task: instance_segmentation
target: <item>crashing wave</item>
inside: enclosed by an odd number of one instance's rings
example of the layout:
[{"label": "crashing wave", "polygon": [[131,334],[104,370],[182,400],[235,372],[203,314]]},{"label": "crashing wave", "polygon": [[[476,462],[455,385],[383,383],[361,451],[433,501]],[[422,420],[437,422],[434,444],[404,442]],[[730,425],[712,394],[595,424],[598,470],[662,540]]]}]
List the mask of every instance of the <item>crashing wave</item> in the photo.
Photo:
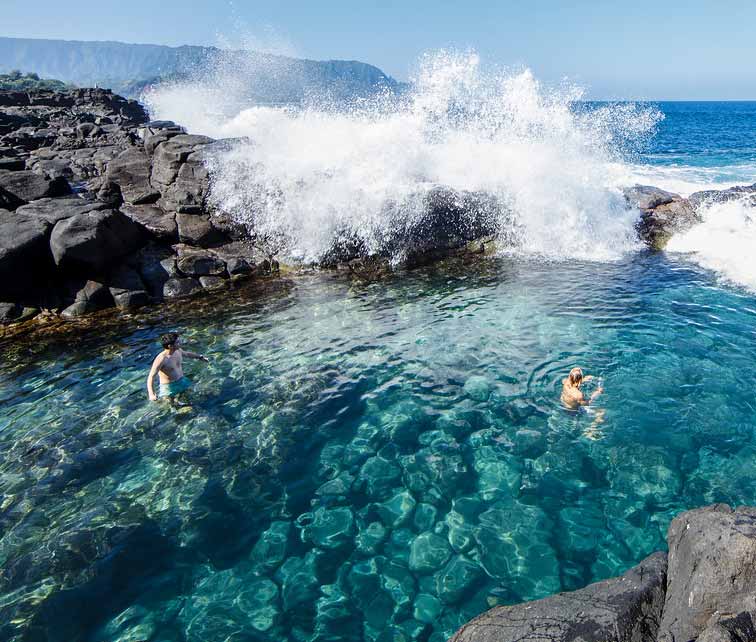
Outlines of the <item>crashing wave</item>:
[{"label": "crashing wave", "polygon": [[154,117],[177,114],[176,101],[191,95],[191,110],[183,112],[183,123],[192,131],[218,137],[234,137],[240,139],[211,163],[213,206],[260,235],[279,240],[286,257],[317,262],[346,240],[368,254],[389,252],[395,260],[407,252],[401,245],[402,231],[431,220],[426,206],[436,189],[486,195],[498,206],[486,209],[498,233],[507,235],[507,250],[556,258],[613,259],[638,246],[635,225],[639,213],[627,203],[618,187],[622,174],[622,152],[652,132],[661,115],[654,110],[627,104],[574,108],[583,93],[575,87],[547,89],[527,70],[516,73],[485,73],[476,54],[441,53],[424,57],[410,93],[401,97],[387,94],[367,102],[340,107],[313,102],[301,108],[233,105],[234,91],[224,96],[221,82],[213,88],[202,86],[156,90],[149,99]]}]

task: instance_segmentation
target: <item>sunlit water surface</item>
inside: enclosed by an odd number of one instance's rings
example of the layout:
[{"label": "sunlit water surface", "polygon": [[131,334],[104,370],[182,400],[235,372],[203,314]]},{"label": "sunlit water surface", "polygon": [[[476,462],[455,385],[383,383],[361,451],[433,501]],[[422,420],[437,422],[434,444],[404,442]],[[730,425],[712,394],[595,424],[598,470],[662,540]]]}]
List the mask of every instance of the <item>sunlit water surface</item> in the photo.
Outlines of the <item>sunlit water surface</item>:
[{"label": "sunlit water surface", "polygon": [[[443,640],[466,620],[497,604],[537,598],[617,574],[664,545],[667,524],[678,511],[712,502],[754,503],[756,299],[749,293],[718,287],[713,276],[688,263],[662,255],[637,254],[618,263],[550,263],[502,259],[422,270],[367,285],[331,275],[296,279],[286,291],[250,300],[224,301],[213,314],[189,310],[183,318],[146,319],[53,345],[6,349],[0,370],[0,638],[50,641]],[[160,334],[170,325],[185,330],[187,343],[210,356],[211,366],[188,365],[196,384],[189,408],[147,402],[143,383]],[[605,421],[566,412],[558,404],[560,380],[574,364],[604,378]]]}]

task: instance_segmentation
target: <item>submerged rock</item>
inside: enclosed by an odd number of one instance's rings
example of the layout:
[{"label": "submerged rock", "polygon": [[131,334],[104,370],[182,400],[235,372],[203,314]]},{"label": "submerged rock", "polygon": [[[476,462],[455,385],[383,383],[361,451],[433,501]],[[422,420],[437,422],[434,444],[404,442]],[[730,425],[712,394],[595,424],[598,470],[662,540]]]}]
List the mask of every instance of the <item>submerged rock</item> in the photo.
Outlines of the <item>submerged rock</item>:
[{"label": "submerged rock", "polygon": [[355,530],[353,511],[346,507],[328,508],[321,506],[312,513],[303,514],[297,521],[302,529],[302,541],[310,541],[317,547],[328,549],[340,548],[351,541]]},{"label": "submerged rock", "polygon": [[236,596],[235,603],[248,618],[253,629],[262,632],[268,631],[276,624],[280,614],[278,606],[279,596],[279,587],[269,579],[260,579],[247,584]]},{"label": "submerged rock", "polygon": [[358,478],[364,485],[369,496],[376,499],[384,498],[388,492],[397,485],[401,477],[401,468],[395,463],[380,456],[376,456],[368,459],[362,467],[359,474]]},{"label": "submerged rock", "polygon": [[313,603],[317,595],[318,589],[318,580],[316,570],[316,555],[311,552],[303,557],[289,557],[279,569],[276,576],[282,586],[282,595],[284,610],[288,611],[300,605]]},{"label": "submerged rock", "polygon": [[375,555],[388,536],[388,531],[382,523],[376,521],[360,527],[355,543],[358,551],[363,554],[368,555]]},{"label": "submerged rock", "polygon": [[418,573],[431,573],[437,570],[443,566],[451,556],[452,552],[446,540],[439,536],[433,533],[423,533],[416,538],[411,544],[409,562],[409,568]]},{"label": "submerged rock", "polygon": [[418,621],[431,624],[435,622],[443,609],[443,605],[435,596],[421,593],[416,596],[414,606],[413,616]]},{"label": "submerged rock", "polygon": [[377,511],[386,526],[393,529],[403,525],[410,520],[416,505],[416,501],[408,491],[402,491],[387,501],[377,506]]},{"label": "submerged rock", "polygon": [[268,529],[261,534],[250,555],[250,560],[257,568],[267,572],[272,572],[285,561],[288,544],[291,528],[291,523],[287,521],[277,521],[272,523]]},{"label": "submerged rock", "polygon": [[468,594],[479,580],[483,574],[478,564],[463,555],[455,555],[445,567],[434,576],[436,593],[440,600],[448,604],[452,604],[462,599],[464,595]]},{"label": "submerged rock", "polygon": [[464,391],[469,397],[476,401],[483,402],[489,399],[492,389],[492,387],[487,378],[479,375],[475,375],[468,378],[464,385]]},{"label": "submerged rock", "polygon": [[661,616],[665,593],[667,560],[664,553],[655,553],[620,577],[592,584],[583,589],[513,606],[497,607],[474,619],[465,625],[452,637],[451,642],[504,642],[531,639],[570,642],[576,640],[587,642],[643,642],[655,640]]}]

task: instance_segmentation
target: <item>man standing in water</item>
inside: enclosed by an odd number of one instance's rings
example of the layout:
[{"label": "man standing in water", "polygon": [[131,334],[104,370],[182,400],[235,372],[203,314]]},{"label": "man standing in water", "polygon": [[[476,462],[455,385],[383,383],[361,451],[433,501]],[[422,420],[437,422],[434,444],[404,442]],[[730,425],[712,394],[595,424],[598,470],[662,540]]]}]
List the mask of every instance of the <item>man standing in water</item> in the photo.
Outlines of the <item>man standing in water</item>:
[{"label": "man standing in water", "polygon": [[576,410],[589,405],[603,392],[603,388],[599,387],[593,392],[588,400],[586,400],[580,388],[584,382],[592,380],[592,375],[584,376],[582,369],[578,367],[574,367],[570,372],[567,378],[563,379],[563,386],[561,396],[562,403],[569,409]]},{"label": "man standing in water", "polygon": [[[183,358],[198,359],[208,363],[207,358],[203,355],[181,349],[181,340],[178,334],[173,332],[161,335],[161,343],[164,350],[155,357],[147,379],[147,388],[150,401],[154,401],[161,398],[174,396],[188,389],[193,384],[183,373]],[[160,387],[158,395],[154,394],[153,381],[155,373],[159,374]]]}]

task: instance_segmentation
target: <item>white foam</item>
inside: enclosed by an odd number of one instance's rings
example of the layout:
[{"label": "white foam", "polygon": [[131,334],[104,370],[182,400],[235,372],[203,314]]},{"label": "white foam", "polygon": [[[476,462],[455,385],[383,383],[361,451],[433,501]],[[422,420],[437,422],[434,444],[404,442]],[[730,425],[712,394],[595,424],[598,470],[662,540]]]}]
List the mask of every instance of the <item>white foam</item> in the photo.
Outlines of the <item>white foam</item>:
[{"label": "white foam", "polygon": [[751,289],[756,291],[756,211],[742,199],[729,202],[704,206],[702,210],[703,223],[685,233],[674,236],[667,245],[667,252],[688,254],[694,261],[703,267],[714,271],[725,281]]},{"label": "white foam", "polygon": [[313,104],[301,108],[239,107],[240,79],[232,78],[224,91],[224,82],[160,88],[149,97],[153,117],[177,119],[192,131],[218,137],[248,136],[212,165],[212,196],[216,205],[255,230],[281,239],[290,255],[314,261],[328,248],[337,232],[346,229],[373,248],[386,228],[402,223],[388,203],[404,204],[400,214],[404,219],[418,215],[416,196],[439,184],[462,190],[484,190],[497,196],[515,212],[519,233],[518,251],[555,258],[613,259],[638,246],[634,226],[638,213],[628,208],[617,187],[626,171],[618,168],[616,149],[652,131],[660,114],[631,105],[607,106],[589,113],[576,113],[569,106],[582,95],[574,86],[547,90],[527,70],[516,73],[483,73],[476,54],[441,53],[423,58],[411,95],[400,101],[390,97],[340,110]]},{"label": "white foam", "polygon": [[619,182],[624,185],[632,185],[636,184],[651,185],[686,197],[697,191],[714,190],[723,190],[735,186],[753,182],[753,178],[756,174],[756,165],[751,163],[720,167],[682,166],[666,166],[627,164],[618,165],[616,169]]}]

